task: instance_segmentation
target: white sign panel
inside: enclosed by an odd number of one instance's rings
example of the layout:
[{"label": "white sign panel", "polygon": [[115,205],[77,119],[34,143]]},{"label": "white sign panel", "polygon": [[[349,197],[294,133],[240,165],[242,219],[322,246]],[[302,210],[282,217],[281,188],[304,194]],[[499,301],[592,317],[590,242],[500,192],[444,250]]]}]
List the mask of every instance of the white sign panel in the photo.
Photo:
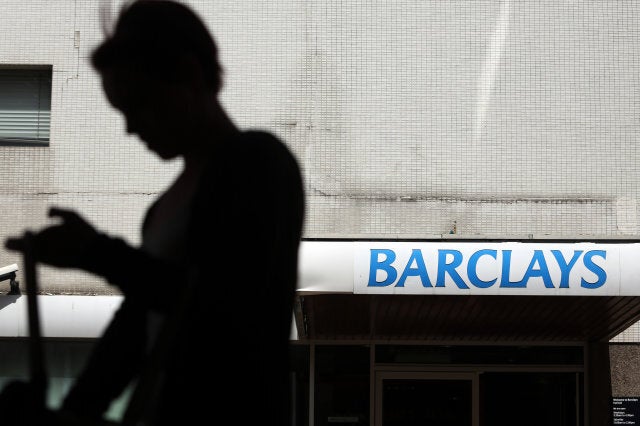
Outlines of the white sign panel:
[{"label": "white sign panel", "polygon": [[354,267],[353,293],[373,294],[528,295],[640,295],[640,244],[558,243],[528,243],[512,242],[498,243],[402,242],[353,242]]}]

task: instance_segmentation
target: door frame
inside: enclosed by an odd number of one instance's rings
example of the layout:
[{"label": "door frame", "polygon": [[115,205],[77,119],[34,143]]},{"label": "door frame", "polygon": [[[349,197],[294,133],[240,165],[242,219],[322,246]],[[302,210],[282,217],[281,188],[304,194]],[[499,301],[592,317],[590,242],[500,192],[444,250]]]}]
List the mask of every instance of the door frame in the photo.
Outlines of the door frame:
[{"label": "door frame", "polygon": [[375,408],[374,417],[374,426],[383,426],[382,421],[383,380],[387,379],[428,380],[465,380],[471,382],[471,397],[472,405],[471,410],[472,426],[479,426],[479,376],[478,372],[419,371],[375,370],[374,387],[374,404]]}]

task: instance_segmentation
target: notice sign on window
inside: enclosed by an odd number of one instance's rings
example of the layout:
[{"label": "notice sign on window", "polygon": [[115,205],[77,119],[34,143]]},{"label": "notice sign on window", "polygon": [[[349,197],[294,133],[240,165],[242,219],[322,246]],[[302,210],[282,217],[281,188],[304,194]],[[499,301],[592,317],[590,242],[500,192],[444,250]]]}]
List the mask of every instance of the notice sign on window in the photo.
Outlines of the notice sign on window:
[{"label": "notice sign on window", "polygon": [[613,397],[613,425],[640,425],[640,397]]}]

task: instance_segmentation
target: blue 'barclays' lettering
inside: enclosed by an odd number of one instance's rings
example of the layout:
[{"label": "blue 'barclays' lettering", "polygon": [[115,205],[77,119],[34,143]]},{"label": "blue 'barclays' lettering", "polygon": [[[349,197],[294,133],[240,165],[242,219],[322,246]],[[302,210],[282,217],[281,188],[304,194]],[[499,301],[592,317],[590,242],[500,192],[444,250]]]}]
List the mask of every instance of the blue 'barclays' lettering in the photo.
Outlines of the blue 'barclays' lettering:
[{"label": "blue 'barclays' lettering", "polygon": [[561,280],[559,288],[569,288],[569,274],[571,270],[577,261],[580,256],[583,252],[582,250],[575,250],[571,260],[567,263],[564,258],[562,254],[559,250],[553,250],[551,251],[555,258],[560,268],[561,272]]},{"label": "blue 'barclays' lettering", "polygon": [[[424,288],[433,287],[427,270],[424,257],[420,249],[413,249],[406,263],[398,280],[398,270],[393,264],[396,260],[396,254],[394,250],[388,249],[370,249],[369,276],[368,287],[385,287],[396,283],[394,287],[404,287],[406,280],[410,277],[417,277]],[[500,288],[526,288],[530,278],[540,278],[546,288],[555,288],[543,250],[535,250],[524,275],[519,281],[511,281],[510,276],[512,250],[502,250]],[[447,274],[459,289],[469,289],[468,285],[457,270],[463,262],[463,255],[459,250],[438,249],[436,288],[444,287]],[[477,266],[481,257],[486,256],[498,260],[498,250],[482,249],[471,254],[467,263],[466,278],[471,285],[478,288],[489,288],[497,282],[498,277],[486,281],[479,278],[477,271]],[[590,282],[581,276],[581,288],[594,289],[600,287],[606,282],[607,274],[603,268],[594,262],[593,257],[600,257],[606,260],[606,250],[593,250],[585,253],[583,257],[583,263],[585,267],[596,275],[596,281]],[[569,279],[570,273],[583,253],[583,250],[575,250],[568,262],[559,250],[550,250],[560,270],[560,282],[557,288],[569,288]],[[385,276],[381,281],[376,280],[378,271],[384,272]]]},{"label": "blue 'barclays' lettering", "polygon": [[511,281],[510,276],[511,254],[511,250],[503,250],[503,256],[504,260],[502,266],[502,278],[500,285],[501,288],[526,288],[528,282],[530,278],[537,277],[542,278],[545,288],[554,288],[553,284],[543,252],[540,250],[535,250],[532,258],[523,277],[520,281]]},{"label": "blue 'barclays' lettering", "polygon": [[[445,287],[445,275],[447,272],[456,285],[461,289],[469,289],[469,288],[456,270],[457,267],[459,267],[463,260],[463,256],[461,252],[457,250],[438,250],[438,272],[437,276],[436,287]],[[452,261],[448,264],[446,260],[449,255],[452,257]]]},{"label": "blue 'barclays' lettering", "polygon": [[496,283],[497,277],[491,280],[485,281],[480,279],[477,274],[477,264],[480,257],[485,256],[490,256],[497,260],[497,250],[483,249],[475,252],[470,256],[467,268],[467,275],[471,284],[478,288],[486,288],[490,287]]},{"label": "blue 'barclays' lettering", "polygon": [[[427,272],[425,263],[421,251],[417,249],[413,249],[406,266],[401,276],[396,285],[396,287],[404,287],[405,282],[408,277],[413,276],[419,276],[423,287],[432,287],[432,285]],[[415,268],[411,265],[415,263]]]},{"label": "blue 'barclays' lettering", "polygon": [[[368,287],[385,287],[395,282],[397,275],[397,271],[391,264],[396,260],[396,255],[393,250],[385,249],[370,249],[370,265]],[[381,281],[377,281],[377,271],[379,270],[386,272],[386,278]],[[386,256],[383,260],[380,260],[380,255]],[[404,280],[401,285],[404,286]]]},{"label": "blue 'barclays' lettering", "polygon": [[586,253],[583,260],[585,267],[594,273],[597,277],[597,281],[593,283],[588,282],[583,278],[581,278],[581,286],[588,289],[593,289],[601,287],[606,281],[607,275],[605,270],[601,267],[593,262],[592,258],[595,256],[603,257],[601,258],[606,259],[606,251],[602,250],[594,250]]}]

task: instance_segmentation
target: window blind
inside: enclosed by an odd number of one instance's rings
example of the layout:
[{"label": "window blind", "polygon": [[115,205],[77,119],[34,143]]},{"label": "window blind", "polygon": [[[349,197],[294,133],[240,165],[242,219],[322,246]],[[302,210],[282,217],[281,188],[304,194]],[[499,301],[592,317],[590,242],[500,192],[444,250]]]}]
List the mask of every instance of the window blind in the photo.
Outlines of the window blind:
[{"label": "window blind", "polygon": [[51,69],[0,69],[0,141],[13,142],[48,142],[50,134],[51,100]]}]

